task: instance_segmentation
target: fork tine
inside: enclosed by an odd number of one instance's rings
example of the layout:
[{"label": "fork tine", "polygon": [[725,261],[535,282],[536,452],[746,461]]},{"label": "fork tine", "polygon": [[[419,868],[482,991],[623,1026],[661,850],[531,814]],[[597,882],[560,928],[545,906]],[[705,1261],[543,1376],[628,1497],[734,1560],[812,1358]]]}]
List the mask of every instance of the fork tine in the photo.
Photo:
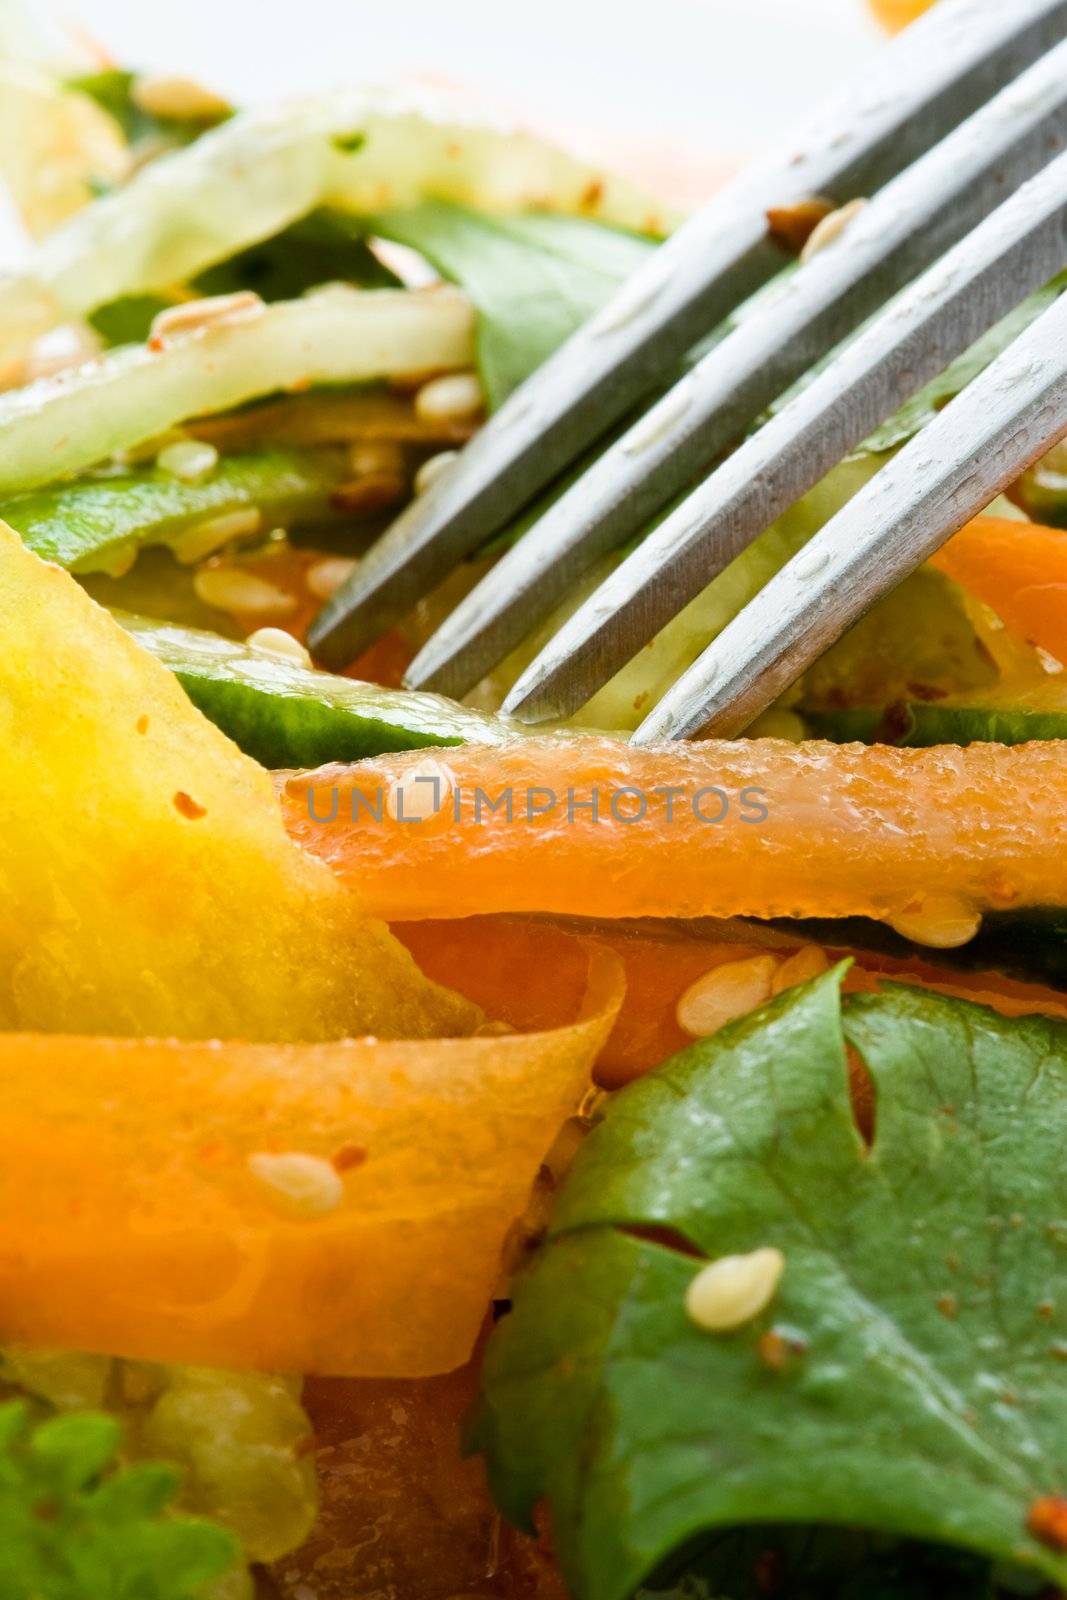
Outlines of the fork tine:
[{"label": "fork tine", "polygon": [[585,326],[511,398],[465,451],[462,465],[404,513],[312,623],[308,643],[326,665],[341,667],[507,521],[673,371],[688,349],[780,268],[783,258],[768,240],[766,209],[821,192],[841,201],[879,187],[1060,39],[1067,27],[1067,0],[1014,0],[1009,8],[980,0],[946,0],[887,47],[869,78],[827,110],[803,136],[728,188],[663,246],[592,324]]},{"label": "fork tine", "polygon": [[[766,440],[757,435],[665,519],[559,630],[512,691],[505,708],[532,719],[570,714],[617,671],[769,523],[904,398],[1015,304],[1017,278],[983,272],[981,259],[991,236],[981,229],[953,253],[951,270],[934,266],[932,283],[910,291],[881,318],[880,337],[860,343],[860,352],[876,351],[844,411],[834,388],[856,380],[855,351],[839,358],[833,381],[815,380],[823,417],[811,417],[812,392],[789,415],[807,427],[810,456],[789,451],[789,431],[776,428]],[[838,321],[844,290],[846,331],[877,298],[914,276],[901,260],[932,259],[993,206],[1067,137],[1067,40],[876,198],[835,247],[810,262],[791,284],[792,293],[756,312],[690,374],[696,390],[688,413],[657,435],[636,461],[626,456],[642,426],[655,427],[656,409],[601,460],[545,519],[555,539],[581,543],[591,529],[594,554],[604,549],[605,533],[632,532],[627,495],[649,507],[649,483],[635,490],[635,475],[651,456],[652,476],[673,493],[679,490],[678,455],[689,464],[704,443],[722,443],[720,424],[742,422],[737,394],[766,401],[774,368],[794,376],[811,364],[814,327],[826,334]],[[978,271],[986,287],[973,305],[960,304],[951,277]],[[1046,278],[1063,263],[1062,226],[1057,221],[1048,238]],[[537,526],[525,537],[546,568],[559,556]],[[749,489],[746,519],[735,517],[744,472],[762,475]],[[1027,210],[1015,207],[1010,215],[1019,232],[1031,231]],[[528,628],[537,616],[526,586],[522,596]],[[860,271],[866,271],[864,295],[852,289]],[[1039,286],[1029,275],[1025,261],[1020,270],[1027,287]],[[934,302],[938,295],[954,308],[950,316]],[[1011,247],[993,231],[996,251]],[[518,590],[513,572],[505,575],[513,594]],[[908,322],[921,324],[925,346]],[[769,445],[786,448],[786,464]]]},{"label": "fork tine", "polygon": [[978,378],[869,482],[760,592],[677,682],[638,729],[634,741],[643,745],[706,731],[721,737],[740,732],[878,599],[927,558],[1031,464],[1067,434],[1064,387],[1067,382],[1067,296],[1062,296]]}]

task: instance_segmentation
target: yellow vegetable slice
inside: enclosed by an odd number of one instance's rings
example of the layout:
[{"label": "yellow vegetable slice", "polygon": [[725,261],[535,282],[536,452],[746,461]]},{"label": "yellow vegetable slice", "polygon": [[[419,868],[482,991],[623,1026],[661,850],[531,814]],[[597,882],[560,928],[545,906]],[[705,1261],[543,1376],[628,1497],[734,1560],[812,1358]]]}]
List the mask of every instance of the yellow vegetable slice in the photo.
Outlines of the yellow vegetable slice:
[{"label": "yellow vegetable slice", "polygon": [[5,1158],[0,1165],[0,1341],[94,1350],[159,1360],[343,1375],[421,1376],[458,1367],[471,1352],[499,1274],[503,1244],[560,1124],[577,1106],[622,997],[620,966],[609,952],[590,947],[588,988],[576,1021],[552,1031],[432,1042],[353,1041],[289,1047],[9,1035],[0,1037],[0,1102],[4,1107]]},{"label": "yellow vegetable slice", "polygon": [[30,554],[6,525],[0,524],[0,1027],[32,1030],[275,1040],[322,1040],[366,1033],[405,1038],[466,1031],[478,1020],[475,1008],[428,981],[384,926],[360,915],[355,895],[287,838],[269,777],[194,709],[172,675],[138,646],[67,574]]}]

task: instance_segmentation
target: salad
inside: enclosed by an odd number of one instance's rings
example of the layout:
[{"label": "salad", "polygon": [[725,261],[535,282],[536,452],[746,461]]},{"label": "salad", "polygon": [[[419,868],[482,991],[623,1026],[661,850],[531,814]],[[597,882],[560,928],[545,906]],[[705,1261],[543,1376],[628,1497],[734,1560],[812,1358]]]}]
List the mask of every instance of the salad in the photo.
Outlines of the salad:
[{"label": "salad", "polygon": [[[626,734],[777,569],[1067,286],[1067,274],[1028,299],[772,526],[565,726],[532,728],[501,715],[504,696],[547,635],[541,629],[460,703],[403,688],[405,668],[438,623],[545,505],[534,506],[339,675],[320,669],[304,644],[308,624],[403,505],[447,471],[484,418],[615,291],[681,219],[661,198],[541,138],[473,115],[452,96],[361,90],[245,110],[197,83],[125,69],[6,0],[0,6],[0,168],[34,243],[26,267],[0,277],[0,1278],[0,1600],[983,1600],[1067,1594],[1067,455],[1054,451],[855,627],[740,739],[634,749]],[[848,224],[815,197],[770,217],[784,275]]]}]

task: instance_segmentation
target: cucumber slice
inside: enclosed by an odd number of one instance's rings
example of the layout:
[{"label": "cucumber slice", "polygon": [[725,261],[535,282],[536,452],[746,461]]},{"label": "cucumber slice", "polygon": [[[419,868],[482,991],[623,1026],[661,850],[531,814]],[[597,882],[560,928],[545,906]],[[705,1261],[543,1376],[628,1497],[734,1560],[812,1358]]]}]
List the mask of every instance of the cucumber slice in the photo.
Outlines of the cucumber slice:
[{"label": "cucumber slice", "polygon": [[928,703],[901,701],[884,708],[859,707],[825,710],[804,710],[804,718],[814,736],[841,742],[878,743],[912,747],[989,742],[1011,745],[1035,741],[1067,739],[1067,686],[1056,682],[1041,692],[1032,692],[1009,703],[999,695],[977,696]]},{"label": "cucumber slice", "polygon": [[275,450],[223,457],[202,482],[184,482],[153,465],[64,483],[50,488],[23,493],[0,502],[0,519],[12,526],[36,554],[77,573],[122,573],[145,545],[167,545],[180,557],[196,560],[211,552],[197,541],[197,525],[248,507],[262,511],[264,529],[280,526],[320,524],[339,520],[331,505],[331,495],[346,476],[344,453],[322,450]]},{"label": "cucumber slice", "polygon": [[433,694],[400,691],[313,670],[206,632],[159,623],[118,612],[117,620],[148,650],[175,673],[194,705],[248,754],[268,768],[313,767],[332,761],[348,762],[388,752],[468,743],[499,744],[523,735],[523,727]]}]

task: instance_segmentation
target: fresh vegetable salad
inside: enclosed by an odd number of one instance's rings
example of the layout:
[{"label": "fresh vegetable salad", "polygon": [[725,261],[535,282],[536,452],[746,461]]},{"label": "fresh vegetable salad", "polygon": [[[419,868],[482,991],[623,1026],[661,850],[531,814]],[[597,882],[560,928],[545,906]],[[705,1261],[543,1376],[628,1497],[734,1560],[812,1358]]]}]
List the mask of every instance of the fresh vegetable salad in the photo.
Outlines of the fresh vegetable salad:
[{"label": "fresh vegetable salad", "polygon": [[[248,111],[186,79],[128,71],[5,2],[0,8],[0,167],[34,242],[24,267],[0,278],[0,1429],[0,1600],[949,1600],[1067,1592],[1067,457],[1056,450],[878,606],[741,738],[635,749],[626,735],[774,572],[1067,286],[1067,275],[1027,300],[772,526],[566,725],[530,728],[500,714],[509,687],[585,589],[461,703],[403,688],[415,652],[557,489],[336,675],[308,654],[307,626],[400,509],[448,471],[481,422],[651,255],[681,219],[662,199],[538,137],[474,115],[449,94],[415,99],[361,88]],[[783,275],[843,230],[816,198],[771,216]]]}]

